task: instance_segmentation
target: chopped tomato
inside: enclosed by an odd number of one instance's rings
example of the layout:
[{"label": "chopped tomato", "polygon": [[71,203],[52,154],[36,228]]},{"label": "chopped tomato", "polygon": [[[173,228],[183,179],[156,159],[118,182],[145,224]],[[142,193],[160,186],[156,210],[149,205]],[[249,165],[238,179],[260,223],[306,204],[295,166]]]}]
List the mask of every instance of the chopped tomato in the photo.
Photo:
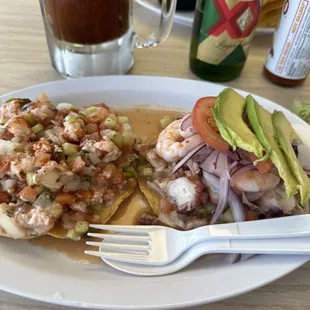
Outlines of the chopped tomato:
[{"label": "chopped tomato", "polygon": [[204,97],[199,99],[196,103],[192,112],[192,122],[194,127],[203,140],[209,145],[213,148],[219,151],[223,152],[227,152],[229,149],[229,144],[222,138],[214,121],[213,116],[212,107],[214,107],[216,101],[216,97]]},{"label": "chopped tomato", "polygon": [[32,202],[36,199],[37,193],[35,189],[29,186],[25,186],[18,194],[19,198],[24,201]]},{"label": "chopped tomato", "polygon": [[77,197],[73,194],[72,193],[68,193],[62,192],[63,193],[59,193],[56,198],[56,202],[62,205],[71,204],[76,201]]},{"label": "chopped tomato", "polygon": [[1,191],[0,194],[0,203],[7,203],[11,202],[11,199],[9,195],[5,192]]},{"label": "chopped tomato", "polygon": [[[267,158],[269,159],[263,161],[257,162],[256,167],[262,174],[269,172],[273,165],[273,164],[270,158]],[[252,162],[254,162],[259,158],[253,153],[249,153],[249,157]]]}]

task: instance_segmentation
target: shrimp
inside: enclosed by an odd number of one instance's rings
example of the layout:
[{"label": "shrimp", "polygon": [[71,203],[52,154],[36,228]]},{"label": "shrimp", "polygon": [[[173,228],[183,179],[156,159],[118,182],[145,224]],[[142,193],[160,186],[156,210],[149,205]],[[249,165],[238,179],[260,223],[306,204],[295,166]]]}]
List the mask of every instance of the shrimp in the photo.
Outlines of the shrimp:
[{"label": "shrimp", "polygon": [[64,122],[64,130],[63,134],[65,138],[69,139],[71,141],[75,142],[79,142],[85,135],[86,134],[84,128],[84,121],[80,119],[78,119],[74,122],[69,122],[68,119]]},{"label": "shrimp", "polygon": [[34,155],[36,156],[40,153],[50,153],[52,152],[52,148],[49,142],[46,138],[40,138],[40,140],[34,143],[33,146]]},{"label": "shrimp", "polygon": [[95,111],[90,112],[90,113],[87,111],[86,115],[92,124],[93,123],[100,123],[106,119],[109,115],[109,113],[107,109],[102,107],[97,107],[93,110]]},{"label": "shrimp", "polygon": [[188,131],[184,132],[181,129],[181,125],[183,121],[186,116],[182,119],[176,120],[167,126],[159,135],[156,146],[156,153],[161,157],[169,162],[176,162],[183,158],[188,152],[192,150],[193,146],[204,142],[200,136],[192,131]]},{"label": "shrimp", "polygon": [[231,184],[234,188],[243,192],[256,192],[269,190],[275,188],[279,184],[280,180],[279,176],[271,173],[261,174],[258,170],[254,169],[256,170],[251,170],[245,171],[241,173],[236,172],[235,176],[231,177]]},{"label": "shrimp", "polygon": [[17,137],[24,137],[28,138],[28,137],[31,133],[31,131],[27,124],[27,122],[21,117],[15,117],[17,118],[10,119],[7,123],[7,131]]},{"label": "shrimp", "polygon": [[108,153],[105,156],[103,160],[103,162],[107,162],[114,161],[121,156],[121,152],[117,147],[108,137],[104,136],[102,141],[98,142],[97,141],[94,145],[95,149]]},{"label": "shrimp", "polygon": [[146,156],[147,161],[157,170],[155,171],[163,171],[166,167],[167,166],[167,162],[162,159],[162,158],[158,156],[154,149],[147,151]]},{"label": "shrimp", "polygon": [[21,116],[21,109],[23,104],[21,100],[17,99],[5,104],[3,104],[0,109],[1,113],[1,118],[0,122],[3,124],[4,123],[8,120],[13,118]]}]

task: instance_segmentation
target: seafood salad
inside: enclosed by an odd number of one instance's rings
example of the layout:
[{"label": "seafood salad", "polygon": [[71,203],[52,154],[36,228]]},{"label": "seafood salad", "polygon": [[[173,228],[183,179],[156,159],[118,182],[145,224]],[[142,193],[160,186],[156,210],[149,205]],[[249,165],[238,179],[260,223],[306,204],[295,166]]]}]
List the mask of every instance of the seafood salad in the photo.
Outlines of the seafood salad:
[{"label": "seafood salad", "polygon": [[135,141],[135,137],[128,122],[128,118],[110,113],[106,105],[102,104],[79,109],[68,103],[61,103],[54,107],[45,93],[40,93],[35,101],[27,99],[11,98],[1,106],[0,153],[0,234],[14,238],[24,238],[35,237],[48,234],[61,238],[69,238],[77,240],[88,231],[88,223],[105,223],[113,214],[121,202],[131,194],[137,183],[132,172],[131,163],[138,157],[132,150]]},{"label": "seafood salad", "polygon": [[276,111],[270,113],[257,103],[251,95],[245,98],[228,87],[216,97],[205,97],[198,100],[191,114],[184,115],[177,119],[162,119],[162,129],[157,139],[148,143],[136,143],[135,148],[140,157],[140,161],[138,181],[142,190],[150,202],[155,214],[143,214],[140,219],[140,224],[164,224],[180,229],[186,230],[205,225],[254,220],[309,213],[310,184],[306,169],[301,166],[298,160],[298,145],[302,142],[282,112]]},{"label": "seafood salad", "polygon": [[154,123],[150,124],[157,134],[152,140],[143,139],[134,132],[135,123],[129,124],[128,111],[117,115],[103,103],[77,109],[72,103],[60,103],[53,105],[45,93],[39,94],[35,100],[12,98],[1,106],[0,129],[0,235],[17,239],[38,237],[44,235],[77,240],[86,237],[90,224],[106,224],[124,201],[135,191],[135,195],[143,193],[150,205],[144,213],[138,211],[131,223],[146,225],[167,225],[184,231],[205,225],[254,220],[309,213],[310,184],[308,176],[309,171],[301,166],[298,159],[298,146],[302,142],[282,112],[276,111],[269,113],[250,95],[245,98],[230,88],[226,88],[216,97],[203,97],[197,101],[192,111],[177,118],[166,116],[160,120],[160,132]]}]

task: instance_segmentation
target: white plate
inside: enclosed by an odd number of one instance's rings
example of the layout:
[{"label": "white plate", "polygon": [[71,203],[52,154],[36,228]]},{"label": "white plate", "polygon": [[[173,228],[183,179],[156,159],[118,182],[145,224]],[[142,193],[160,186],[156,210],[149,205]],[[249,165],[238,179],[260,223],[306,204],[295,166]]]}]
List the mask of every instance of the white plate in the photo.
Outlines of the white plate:
[{"label": "white plate", "polygon": [[[193,23],[194,19],[194,11],[185,12],[179,11],[178,10],[175,14],[174,20],[178,23],[191,27]],[[161,14],[161,9],[158,0],[136,0],[137,3],[153,12],[157,14]],[[267,34],[271,34],[274,32],[274,28],[257,28],[256,30],[256,34],[260,34],[262,35]]]},{"label": "white plate", "polygon": [[[81,307],[103,309],[165,309],[182,308],[212,302],[240,294],[268,283],[294,270],[309,260],[308,256],[257,256],[250,260],[233,265],[224,264],[222,257],[216,260],[209,257],[204,257],[181,272],[168,276],[145,278],[127,275],[111,268],[107,265],[85,265],[74,263],[59,253],[30,245],[27,241],[18,241],[0,238],[0,251],[1,255],[0,266],[0,289],[16,294],[46,302]],[[164,106],[173,109],[191,109],[196,100],[201,96],[216,95],[222,90],[223,86],[204,82],[171,78],[137,76],[109,76],[57,81],[32,87],[0,97],[0,102],[12,97],[24,97],[34,98],[40,91],[45,91],[53,102],[71,102],[75,104],[91,104],[103,101],[109,105],[133,106],[139,104],[149,104],[153,106]],[[260,103],[269,110],[281,109],[304,137],[310,137],[310,129],[305,123],[288,111],[266,99],[256,97]],[[307,154],[303,148],[301,153],[305,159]],[[306,147],[310,147],[309,141]],[[245,91],[240,93],[246,95]]]}]

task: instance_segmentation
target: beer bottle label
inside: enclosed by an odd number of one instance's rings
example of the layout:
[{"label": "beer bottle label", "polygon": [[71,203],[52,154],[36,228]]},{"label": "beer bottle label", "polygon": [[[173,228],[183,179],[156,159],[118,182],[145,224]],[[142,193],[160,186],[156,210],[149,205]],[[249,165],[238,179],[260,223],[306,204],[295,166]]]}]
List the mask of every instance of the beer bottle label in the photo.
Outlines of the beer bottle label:
[{"label": "beer bottle label", "polygon": [[252,41],[259,16],[260,4],[260,0],[198,0],[196,9],[200,11],[195,14],[203,14],[202,23],[200,28],[199,43],[197,53],[197,58],[204,62],[215,65],[233,65],[237,63],[245,61],[249,50],[250,42]]}]

